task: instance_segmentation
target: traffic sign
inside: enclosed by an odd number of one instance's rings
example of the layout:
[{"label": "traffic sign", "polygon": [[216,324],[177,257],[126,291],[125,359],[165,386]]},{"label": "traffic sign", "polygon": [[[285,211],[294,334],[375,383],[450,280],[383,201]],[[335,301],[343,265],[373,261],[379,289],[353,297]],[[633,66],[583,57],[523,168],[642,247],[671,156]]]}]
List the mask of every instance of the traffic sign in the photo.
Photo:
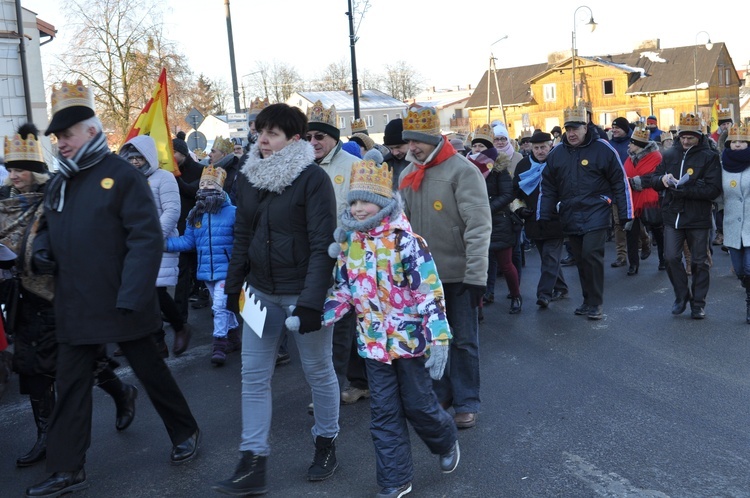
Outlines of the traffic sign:
[{"label": "traffic sign", "polygon": [[197,108],[193,107],[188,113],[186,117],[185,116],[185,121],[192,126],[196,130],[204,120],[204,116]]},{"label": "traffic sign", "polygon": [[246,138],[249,132],[245,131],[231,131],[229,135],[230,138]]},{"label": "traffic sign", "polygon": [[204,150],[207,144],[207,140],[204,134],[197,131],[192,131],[187,137],[187,142],[189,150],[193,150],[198,149]]},{"label": "traffic sign", "polygon": [[244,122],[228,122],[227,124],[229,129],[232,130],[236,130],[240,131],[242,130],[246,130],[247,123],[243,121]]},{"label": "traffic sign", "polygon": [[234,121],[246,122],[247,120],[247,113],[228,113],[227,116],[227,122],[236,122]]}]

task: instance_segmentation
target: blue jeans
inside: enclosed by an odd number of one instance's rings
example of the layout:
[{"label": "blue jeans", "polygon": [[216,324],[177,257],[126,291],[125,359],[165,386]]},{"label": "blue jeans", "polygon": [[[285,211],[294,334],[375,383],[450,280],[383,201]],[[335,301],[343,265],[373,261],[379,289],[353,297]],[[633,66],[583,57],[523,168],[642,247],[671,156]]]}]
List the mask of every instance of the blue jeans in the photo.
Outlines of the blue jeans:
[{"label": "blue jeans", "polygon": [[480,408],[479,336],[478,313],[478,308],[471,306],[469,292],[458,295],[462,283],[443,283],[447,318],[453,335],[451,343],[448,362],[442,379],[433,382],[433,387],[440,403],[451,403],[457,413],[478,413]]},{"label": "blue jeans", "polygon": [[[288,307],[296,304],[298,295],[270,295],[251,289],[267,312],[265,324],[261,338],[245,323],[243,327],[242,350],[242,418],[243,424],[240,451],[251,451],[255,454],[265,456],[270,454],[269,436],[272,417],[272,400],[271,383],[278,349],[284,329],[284,320],[290,315]],[[311,431],[314,439],[319,436],[333,439],[338,433],[340,392],[332,361],[332,327],[324,327],[317,331],[304,334],[286,332],[296,342],[305,377],[312,391],[315,423]]]},{"label": "blue jeans", "polygon": [[750,276],[750,248],[742,247],[739,249],[729,248],[729,252],[732,265],[736,275],[740,278],[744,276]]},{"label": "blue jeans", "polygon": [[213,337],[218,338],[226,338],[229,330],[239,327],[236,315],[231,311],[226,308],[227,297],[224,291],[225,280],[218,280],[214,281],[204,281],[212,300],[213,323],[214,323]]}]

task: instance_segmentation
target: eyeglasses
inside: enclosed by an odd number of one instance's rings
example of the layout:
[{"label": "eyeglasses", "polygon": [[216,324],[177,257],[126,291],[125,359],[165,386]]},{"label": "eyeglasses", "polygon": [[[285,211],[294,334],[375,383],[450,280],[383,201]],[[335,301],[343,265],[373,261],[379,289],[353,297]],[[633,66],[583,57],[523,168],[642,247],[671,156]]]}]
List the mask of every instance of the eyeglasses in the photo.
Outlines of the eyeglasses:
[{"label": "eyeglasses", "polygon": [[503,142],[507,142],[508,140],[508,138],[504,137],[497,137],[493,140],[496,141]]},{"label": "eyeglasses", "polygon": [[310,141],[314,138],[317,142],[320,142],[325,139],[328,135],[324,133],[316,133],[314,134],[307,134],[305,137],[305,141]]},{"label": "eyeglasses", "polygon": [[138,155],[132,155],[128,157],[128,161],[132,163],[133,162],[145,162],[146,160],[144,156]]}]

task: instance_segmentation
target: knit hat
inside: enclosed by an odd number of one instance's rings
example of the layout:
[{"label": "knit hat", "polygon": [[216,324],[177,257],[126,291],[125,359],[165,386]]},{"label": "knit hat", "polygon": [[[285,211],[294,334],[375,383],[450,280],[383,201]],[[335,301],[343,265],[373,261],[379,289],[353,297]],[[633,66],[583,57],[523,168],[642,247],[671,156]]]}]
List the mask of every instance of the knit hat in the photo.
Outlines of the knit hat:
[{"label": "knit hat", "polygon": [[678,132],[678,136],[687,135],[692,135],[699,138],[703,136],[700,119],[691,113],[681,113],[679,121]]},{"label": "knit hat", "polygon": [[503,123],[501,122],[496,122],[493,126],[493,131],[495,139],[496,138],[501,137],[505,137],[506,139],[510,139],[507,129]]},{"label": "knit hat", "polygon": [[373,203],[383,208],[389,205],[393,200],[392,179],[392,172],[388,164],[383,162],[383,157],[377,149],[373,149],[365,154],[365,158],[352,164],[349,191],[347,195],[347,203],[351,204],[358,200]]},{"label": "knit hat", "polygon": [[717,113],[718,121],[718,125],[721,125],[725,123],[731,123],[733,122],[730,109],[719,109]]},{"label": "knit hat", "polygon": [[385,128],[383,141],[384,145],[388,146],[406,144],[402,137],[403,127],[403,121],[400,117],[392,120],[388,122]]},{"label": "knit hat", "polygon": [[308,127],[308,131],[319,131],[328,134],[338,142],[340,138],[340,131],[337,126],[337,113],[334,105],[327,109],[323,105],[321,101],[317,100],[314,104],[307,109]]},{"label": "knit hat", "polygon": [[74,85],[66,82],[61,83],[59,89],[53,86],[51,96],[51,104],[53,117],[45,133],[45,136],[62,131],[80,122],[95,116],[95,110],[92,92],[79,79]]},{"label": "knit hat", "polygon": [[19,127],[17,133],[13,138],[5,136],[4,153],[5,167],[19,169],[39,173],[43,173],[47,172],[47,166],[44,159],[40,143],[38,139],[38,129],[30,122]]},{"label": "knit hat", "polygon": [[656,116],[652,115],[651,115],[647,117],[646,124],[649,125],[655,125],[657,124],[657,120]]},{"label": "knit hat", "polygon": [[622,117],[618,117],[613,120],[612,125],[622,130],[627,134],[630,130],[630,126],[629,122],[626,118]]},{"label": "knit hat", "polygon": [[350,137],[349,140],[357,143],[367,151],[371,150],[375,145],[374,141],[368,135],[361,133],[356,133]]},{"label": "knit hat", "polygon": [[471,144],[473,147],[476,143],[480,143],[484,145],[488,148],[494,147],[493,141],[495,137],[491,127],[485,124],[476,129]]},{"label": "knit hat", "polygon": [[650,138],[650,131],[641,124],[639,124],[633,131],[631,137],[631,143],[644,148],[648,145]]},{"label": "knit hat", "polygon": [[443,138],[440,129],[440,121],[436,109],[432,107],[410,108],[407,115],[403,121],[403,128],[402,137],[405,141],[412,140],[436,146],[442,142]]},{"label": "knit hat", "polygon": [[172,139],[173,146],[173,150],[182,154],[187,157],[189,154],[189,150],[187,145],[185,141],[178,138]]},{"label": "knit hat", "polygon": [[461,153],[466,150],[465,149],[465,145],[463,141],[459,138],[453,138],[449,140],[449,141],[454,148],[457,152]]},{"label": "knit hat", "polygon": [[223,188],[224,184],[227,174],[223,168],[219,167],[215,167],[212,165],[204,167],[200,179],[201,181],[206,180],[212,181],[217,184],[219,188]]},{"label": "knit hat", "polygon": [[358,158],[361,158],[361,149],[359,144],[353,141],[349,141],[342,144],[341,149]]},{"label": "knit hat", "polygon": [[233,153],[234,148],[234,144],[230,139],[226,138],[226,139],[221,136],[217,136],[214,141],[213,146],[212,144],[212,149],[219,151],[225,154]]},{"label": "knit hat", "polygon": [[536,143],[542,143],[549,142],[553,140],[552,136],[548,133],[546,133],[541,131],[537,131],[530,137],[529,142],[533,144]]}]

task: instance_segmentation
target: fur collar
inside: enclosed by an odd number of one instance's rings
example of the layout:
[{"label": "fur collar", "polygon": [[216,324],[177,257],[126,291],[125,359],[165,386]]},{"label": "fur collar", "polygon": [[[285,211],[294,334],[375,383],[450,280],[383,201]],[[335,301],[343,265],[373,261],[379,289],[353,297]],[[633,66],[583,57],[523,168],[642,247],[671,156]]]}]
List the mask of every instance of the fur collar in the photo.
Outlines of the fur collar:
[{"label": "fur collar", "polygon": [[493,166],[492,171],[499,172],[506,170],[508,170],[511,164],[511,158],[504,154],[498,154],[497,158],[496,158]]},{"label": "fur collar", "polygon": [[652,152],[659,150],[658,145],[653,141],[649,141],[646,147],[643,148],[639,151],[635,153],[627,152],[630,158],[634,165],[638,163],[641,159]]},{"label": "fur collar", "polygon": [[266,158],[261,158],[258,144],[253,144],[242,167],[241,172],[255,188],[281,194],[309,165],[314,164],[314,148],[306,141],[299,140],[289,144],[281,150]]}]

